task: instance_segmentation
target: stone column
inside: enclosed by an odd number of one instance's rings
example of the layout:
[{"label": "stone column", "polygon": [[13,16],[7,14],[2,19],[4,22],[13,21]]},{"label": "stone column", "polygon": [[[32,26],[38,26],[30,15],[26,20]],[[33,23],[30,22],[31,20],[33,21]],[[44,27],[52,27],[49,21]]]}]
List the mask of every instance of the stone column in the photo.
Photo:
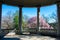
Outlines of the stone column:
[{"label": "stone column", "polygon": [[0,1],[0,31],[1,29],[1,22],[2,10],[2,3]]},{"label": "stone column", "polygon": [[57,8],[58,20],[57,32],[57,36],[60,36],[60,3],[57,3]]},{"label": "stone column", "polygon": [[37,7],[37,33],[39,30],[39,19],[40,11],[40,7]]},{"label": "stone column", "polygon": [[19,7],[19,31],[20,33],[18,34],[22,34],[22,28],[21,30],[22,26],[22,7]]}]

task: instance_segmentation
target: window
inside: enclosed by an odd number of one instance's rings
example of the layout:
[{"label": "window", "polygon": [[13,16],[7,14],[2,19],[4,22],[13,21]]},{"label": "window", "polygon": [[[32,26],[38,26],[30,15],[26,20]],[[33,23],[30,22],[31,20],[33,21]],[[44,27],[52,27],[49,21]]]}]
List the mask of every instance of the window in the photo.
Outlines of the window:
[{"label": "window", "polygon": [[19,8],[17,7],[4,4],[2,6],[2,14],[1,25],[1,29],[7,29],[16,28],[17,30],[18,24],[18,20]]},{"label": "window", "polygon": [[[22,8],[22,31],[27,31],[31,28],[36,28],[37,26],[37,8]],[[33,30],[32,29],[32,31],[33,31]]]},{"label": "window", "polygon": [[[56,30],[57,30],[58,23],[57,12],[57,5],[55,3],[54,5],[46,6],[40,8],[40,18],[39,16],[40,21],[39,19],[40,25],[39,23],[40,29],[44,29],[49,30],[49,29]],[[44,30],[44,31],[45,31],[46,30]]]}]

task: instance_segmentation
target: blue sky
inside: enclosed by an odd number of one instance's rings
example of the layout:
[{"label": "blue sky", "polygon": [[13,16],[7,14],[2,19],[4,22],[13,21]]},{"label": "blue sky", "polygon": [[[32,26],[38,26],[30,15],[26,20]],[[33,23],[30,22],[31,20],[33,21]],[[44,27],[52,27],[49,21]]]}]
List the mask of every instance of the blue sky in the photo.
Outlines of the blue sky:
[{"label": "blue sky", "polygon": [[[49,18],[49,21],[47,22],[52,23],[56,22],[56,20],[48,17],[54,16],[55,13],[57,16],[57,5],[55,3],[54,5],[44,6],[40,8],[40,16],[44,17],[43,16],[44,14],[44,16]],[[23,15],[26,15],[31,18],[32,17],[37,16],[37,8],[23,8]]]},{"label": "blue sky", "polygon": [[18,9],[19,11],[19,8],[14,6],[7,5],[3,4],[2,7],[2,16],[7,16],[5,15],[9,12],[15,13]]},{"label": "blue sky", "polygon": [[[51,13],[55,13],[56,15],[57,11],[57,6],[55,5],[51,5],[49,6],[45,6],[40,8],[40,16],[44,15],[44,16],[48,17],[54,14]],[[22,10],[23,16],[26,15],[29,17],[32,17],[37,16],[37,8],[23,8]],[[14,6],[7,5],[3,4],[2,7],[2,16],[5,16],[7,12],[11,11],[13,13],[17,11],[18,9],[19,11],[19,8]],[[53,19],[49,19],[50,22],[56,21]]]},{"label": "blue sky", "polygon": [[43,15],[47,16],[52,14],[53,12],[56,13],[57,13],[57,5],[51,5],[49,6],[45,6],[40,8],[40,14]]},{"label": "blue sky", "polygon": [[46,6],[40,8],[40,16],[44,15],[44,16],[49,18],[49,22],[48,20],[49,23],[53,22],[57,21],[51,18],[48,17],[54,16],[55,13],[57,16],[57,5],[55,3],[54,5]]},{"label": "blue sky", "polygon": [[32,17],[37,16],[37,8],[24,8],[22,9],[23,15],[23,16],[26,15],[31,18]]}]

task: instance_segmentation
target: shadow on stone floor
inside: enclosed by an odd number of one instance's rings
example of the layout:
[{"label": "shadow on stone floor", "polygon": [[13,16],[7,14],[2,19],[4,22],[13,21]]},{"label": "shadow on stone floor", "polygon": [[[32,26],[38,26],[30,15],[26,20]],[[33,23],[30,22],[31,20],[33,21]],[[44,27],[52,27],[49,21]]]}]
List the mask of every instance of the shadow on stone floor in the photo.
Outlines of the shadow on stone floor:
[{"label": "shadow on stone floor", "polygon": [[3,38],[0,40],[20,40],[20,38]]}]

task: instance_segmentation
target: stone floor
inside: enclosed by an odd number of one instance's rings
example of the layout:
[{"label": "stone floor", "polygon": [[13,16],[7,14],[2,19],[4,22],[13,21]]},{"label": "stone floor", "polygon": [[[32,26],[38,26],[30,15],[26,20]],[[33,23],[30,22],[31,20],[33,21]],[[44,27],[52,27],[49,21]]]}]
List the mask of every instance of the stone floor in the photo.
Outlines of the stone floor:
[{"label": "stone floor", "polygon": [[[4,37],[6,40],[52,40],[56,40],[56,38],[54,38],[46,36],[34,35],[8,35]],[[17,38],[18,38],[19,39],[17,39]]]}]

